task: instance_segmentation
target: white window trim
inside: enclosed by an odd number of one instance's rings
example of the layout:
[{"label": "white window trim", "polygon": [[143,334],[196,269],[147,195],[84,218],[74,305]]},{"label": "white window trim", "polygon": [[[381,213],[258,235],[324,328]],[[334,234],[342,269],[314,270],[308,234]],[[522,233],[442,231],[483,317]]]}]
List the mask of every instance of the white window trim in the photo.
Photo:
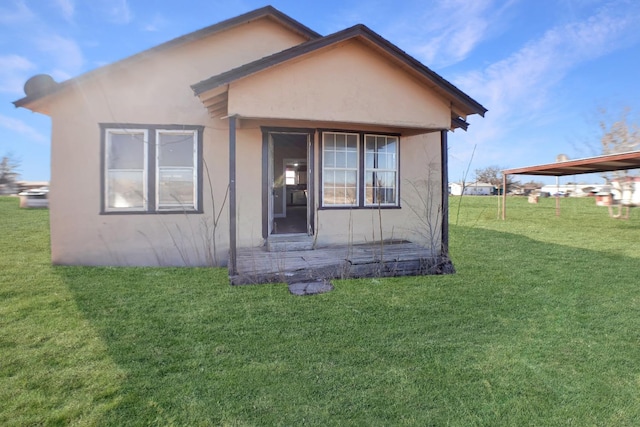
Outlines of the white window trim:
[{"label": "white window trim", "polygon": [[[198,130],[175,130],[157,129],[155,141],[156,146],[155,155],[155,201],[157,211],[167,211],[196,210],[198,205],[198,193],[197,189],[198,181],[197,171],[198,153]],[[193,166],[191,167],[192,171],[193,185],[192,189],[194,197],[192,204],[186,205],[178,204],[161,206],[160,201],[160,196],[159,192],[160,186],[160,136],[162,134],[187,135],[192,135]],[[188,169],[184,167],[174,167],[173,169]]]},{"label": "white window trim", "polygon": [[[104,177],[105,189],[103,197],[104,197],[105,212],[143,212],[148,210],[148,200],[146,196],[148,193],[148,129],[136,129],[108,128],[104,130],[106,133],[105,160]],[[109,185],[109,168],[110,158],[109,156],[111,144],[111,136],[114,134],[128,135],[133,133],[138,134],[142,133],[144,135],[143,148],[143,177],[142,181],[143,187],[143,207],[136,208],[128,207],[118,208],[109,206],[109,196],[110,192]]]},{"label": "white window trim", "polygon": [[367,137],[384,137],[385,139],[394,138],[396,141],[395,169],[371,168],[367,168],[366,159],[364,163],[365,191],[366,192],[366,179],[367,173],[371,171],[376,172],[395,172],[395,195],[394,202],[390,203],[367,203],[366,194],[364,196],[364,206],[371,207],[379,206],[390,207],[388,206],[394,207],[399,205],[398,201],[399,187],[399,173],[398,169],[399,159],[399,145],[400,139],[398,136],[384,135],[368,133],[364,135],[364,152],[363,154],[366,158],[367,152],[367,147],[366,143]]},{"label": "white window trim", "polygon": [[[323,207],[335,208],[346,207],[359,207],[360,181],[360,158],[361,152],[360,134],[353,132],[339,132],[327,131],[322,133],[322,170],[321,195],[321,202]],[[356,171],[356,197],[354,203],[350,204],[329,204],[325,203],[324,192],[325,187],[324,182],[326,177],[325,172],[327,169],[325,166],[326,155],[325,157],[325,135],[329,134],[336,135],[345,135],[345,137],[349,135],[355,135],[357,139],[356,151],[357,155],[357,163],[356,168],[345,168],[331,167],[330,170],[334,171],[338,170],[347,171]]]}]

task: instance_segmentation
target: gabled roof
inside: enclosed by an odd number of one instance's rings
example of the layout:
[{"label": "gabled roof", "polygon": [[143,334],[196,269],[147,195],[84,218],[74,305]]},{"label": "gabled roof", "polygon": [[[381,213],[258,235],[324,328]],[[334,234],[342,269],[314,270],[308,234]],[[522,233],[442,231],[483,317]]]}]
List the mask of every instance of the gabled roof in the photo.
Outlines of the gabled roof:
[{"label": "gabled roof", "polygon": [[[462,116],[473,114],[479,114],[483,116],[488,111],[483,106],[426,66],[364,25],[359,24],[327,36],[309,41],[215,76],[192,85],[193,92],[197,95],[273,67],[302,56],[350,39],[358,38],[381,50],[407,69],[413,72],[435,91],[451,102],[455,114]],[[467,124],[462,118],[455,116],[452,122],[452,126],[466,128]]]},{"label": "gabled roof", "polygon": [[42,90],[29,94],[25,97],[13,102],[16,107],[22,107],[27,105],[34,101],[49,95],[55,93],[76,82],[93,76],[111,67],[135,61],[148,55],[151,53],[155,53],[190,42],[195,41],[249,22],[262,18],[267,17],[276,21],[300,35],[309,40],[321,38],[322,36],[301,23],[295,20],[271,6],[267,6],[260,8],[176,38],[121,60],[97,69],[92,70],[74,78],[65,81],[61,83],[50,85],[44,85]]}]

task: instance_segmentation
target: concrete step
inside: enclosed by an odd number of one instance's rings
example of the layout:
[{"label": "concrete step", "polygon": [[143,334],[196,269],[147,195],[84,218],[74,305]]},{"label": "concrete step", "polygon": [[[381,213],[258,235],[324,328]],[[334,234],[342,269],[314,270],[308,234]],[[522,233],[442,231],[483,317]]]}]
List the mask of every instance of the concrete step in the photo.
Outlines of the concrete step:
[{"label": "concrete step", "polygon": [[270,252],[298,251],[303,250],[313,250],[313,236],[310,236],[305,233],[301,233],[299,234],[272,234],[267,240],[267,251]]}]

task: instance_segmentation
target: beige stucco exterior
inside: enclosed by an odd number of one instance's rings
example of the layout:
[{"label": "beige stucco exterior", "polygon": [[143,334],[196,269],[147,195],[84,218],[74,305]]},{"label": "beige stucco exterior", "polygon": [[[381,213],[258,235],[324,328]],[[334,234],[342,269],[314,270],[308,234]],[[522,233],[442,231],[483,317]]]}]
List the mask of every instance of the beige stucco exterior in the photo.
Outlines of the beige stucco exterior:
[{"label": "beige stucco exterior", "polygon": [[[52,169],[50,198],[52,263],[86,265],[179,266],[225,265],[230,247],[229,187],[229,117],[211,116],[202,99],[194,95],[190,85],[307,41],[306,37],[273,20],[262,18],[204,37],[117,63],[70,82],[65,89],[33,102],[29,108],[52,116]],[[208,94],[223,95],[229,116],[237,117],[236,146],[237,247],[264,246],[263,167],[263,129],[309,129],[313,142],[313,191],[314,241],[317,246],[399,239],[418,242],[439,252],[441,245],[443,196],[441,134],[451,127],[451,104],[388,54],[355,37],[239,79]],[[156,125],[203,125],[203,213],[101,213],[101,124]],[[321,206],[320,184],[321,129],[392,134],[399,135],[399,206],[391,208],[326,209]],[[278,163],[287,154],[279,154]]]},{"label": "beige stucco exterior", "polygon": [[446,129],[450,127],[451,113],[448,105],[431,91],[378,52],[356,40],[351,40],[336,46],[318,51],[294,61],[280,65],[232,84],[229,89],[229,101],[228,114],[243,117],[255,117],[277,119],[293,119],[311,121],[344,122],[403,128]]},{"label": "beige stucco exterior", "polygon": [[[442,220],[440,132],[400,136],[400,208],[380,209],[374,208],[322,209],[320,201],[320,171],[317,165],[321,148],[320,132],[315,132],[314,139],[316,166],[313,171],[315,184],[314,194],[316,222],[315,239],[317,245],[326,246],[334,244],[359,243],[391,239],[405,239],[439,249]],[[237,167],[240,172],[237,177],[238,201],[238,246],[261,246],[264,242],[261,232],[262,216],[261,200],[262,158],[261,150],[262,140],[261,126],[268,126],[268,121],[247,120],[237,133]],[[367,126],[341,122],[332,124],[338,128],[351,131],[390,132],[394,129]],[[327,128],[328,122],[278,122],[278,128]]]},{"label": "beige stucco exterior", "polygon": [[[211,235],[213,226],[212,191],[217,203],[216,210],[223,209],[216,235],[217,257],[220,263],[226,261],[229,243],[227,206],[221,207],[227,187],[228,167],[228,130],[226,120],[212,119],[190,88],[191,84],[215,74],[303,42],[303,38],[268,19],[262,19],[197,41],[108,68],[89,78],[81,79],[69,89],[54,95],[41,107],[52,117],[52,168],[50,202],[52,261],[57,264],[102,265],[209,265],[213,257]],[[128,214],[100,215],[100,123],[159,124],[177,124],[204,125],[203,156],[211,175],[212,193],[206,175],[203,194],[204,214]]]}]

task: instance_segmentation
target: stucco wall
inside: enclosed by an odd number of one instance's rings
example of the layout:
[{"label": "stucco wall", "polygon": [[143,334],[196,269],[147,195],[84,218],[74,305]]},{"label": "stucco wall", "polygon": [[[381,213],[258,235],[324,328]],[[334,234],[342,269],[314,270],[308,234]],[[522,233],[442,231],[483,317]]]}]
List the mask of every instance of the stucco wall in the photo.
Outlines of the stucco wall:
[{"label": "stucco wall", "polygon": [[[322,209],[317,212],[317,241],[319,245],[324,246],[336,243],[360,243],[391,239],[403,239],[422,244],[439,250],[441,235],[441,174],[440,151],[440,132],[426,134],[400,137],[400,208],[383,209],[372,208],[360,209]],[[316,188],[316,200],[319,200],[319,188]]]},{"label": "stucco wall", "polygon": [[360,42],[353,40],[343,44],[319,51],[290,63],[286,63],[234,83],[230,86],[228,113],[244,117],[325,121],[336,122],[345,121],[364,124],[437,129],[448,128],[452,119],[448,105],[427,88],[380,54]]},{"label": "stucco wall", "polygon": [[[314,192],[317,244],[323,246],[338,244],[371,242],[383,239],[406,239],[436,249],[440,249],[441,235],[441,190],[440,131],[425,134],[400,136],[400,207],[387,209],[367,208],[341,209],[320,209],[320,172],[318,166],[314,167]],[[239,129],[237,135],[237,169],[242,172],[237,175],[238,211],[238,246],[259,246],[263,245],[262,230],[262,205],[261,201],[262,165],[261,149],[262,143],[261,126],[268,125],[268,121],[243,121],[244,129]],[[333,123],[337,128],[355,131],[394,132],[392,128],[370,127],[345,123]],[[327,123],[302,122],[279,122],[278,127],[326,128]],[[314,136],[314,146],[316,165],[320,156],[320,135],[317,131]]]},{"label": "stucco wall", "polygon": [[[77,86],[54,97],[46,107],[52,117],[52,171],[50,201],[53,262],[59,264],[112,265],[209,265],[213,256],[212,223],[221,211],[216,241],[218,261],[226,262],[229,242],[228,204],[222,205],[228,186],[228,120],[209,117],[206,109],[190,89],[191,84],[303,41],[300,37],[267,20],[262,20],[156,55],[152,54],[109,68],[89,79],[79,79]],[[349,42],[283,67],[278,67],[232,85],[229,94],[229,113],[241,114],[237,136],[237,246],[262,246],[262,126],[341,129],[345,130],[401,133],[400,152],[400,185],[401,207],[397,209],[320,210],[315,214],[318,245],[352,242],[356,243],[382,239],[409,239],[438,247],[440,240],[440,132],[423,133],[430,129],[448,128],[451,119],[449,107],[426,88],[360,42]],[[203,214],[100,214],[100,123],[119,123],[204,125],[203,152],[210,176],[204,171]],[[319,204],[319,169],[315,167],[315,203]],[[320,144],[316,133],[315,158],[319,159]]]},{"label": "stucco wall", "polygon": [[[212,192],[216,203],[216,216],[224,198],[228,180],[228,133],[226,120],[211,119],[199,99],[193,95],[190,85],[226,70],[300,43],[303,39],[266,18],[156,55],[151,54],[107,68],[91,77],[78,79],[76,86],[53,97],[45,109],[52,115],[52,168],[50,202],[52,251],[52,261],[57,264],[112,265],[208,265],[213,244],[206,236],[211,234],[214,215]],[[204,159],[212,176],[210,188],[205,168],[203,199],[204,214],[130,214],[100,215],[100,123],[118,123],[145,124],[184,124],[205,126],[203,144]],[[228,247],[228,213],[226,205],[220,219],[218,235],[218,258],[226,262]]]}]

